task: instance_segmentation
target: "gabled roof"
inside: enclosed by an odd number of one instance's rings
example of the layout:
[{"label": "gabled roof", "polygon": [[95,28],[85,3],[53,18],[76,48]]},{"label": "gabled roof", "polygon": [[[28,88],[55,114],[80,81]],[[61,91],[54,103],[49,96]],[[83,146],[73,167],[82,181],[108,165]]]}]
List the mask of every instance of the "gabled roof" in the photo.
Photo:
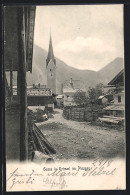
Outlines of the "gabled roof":
[{"label": "gabled roof", "polygon": [[122,69],[112,80],[107,84],[110,85],[117,85],[118,84],[122,86],[124,85],[124,69]]},{"label": "gabled roof", "polygon": [[66,80],[63,84],[63,92],[68,91],[72,92],[70,91],[74,92],[79,90],[87,92],[86,91],[86,90],[83,82],[79,80],[73,80],[69,81],[71,80]]}]

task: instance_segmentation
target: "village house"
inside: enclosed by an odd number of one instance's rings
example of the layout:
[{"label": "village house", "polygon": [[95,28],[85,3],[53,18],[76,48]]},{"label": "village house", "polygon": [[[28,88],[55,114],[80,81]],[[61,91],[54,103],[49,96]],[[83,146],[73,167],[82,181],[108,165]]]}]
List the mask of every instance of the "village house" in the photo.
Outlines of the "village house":
[{"label": "village house", "polygon": [[[6,6],[4,10],[4,62],[5,89],[6,100],[5,105],[5,121],[6,151],[6,161],[10,160],[23,161],[32,160],[34,155],[34,151],[39,151],[45,154],[52,154],[56,152],[52,147],[40,130],[36,125],[33,120],[31,112],[27,107],[27,92],[28,94],[28,98],[30,93],[29,88],[27,91],[27,77],[26,72],[32,72],[33,45],[34,35],[35,13],[36,8],[35,6]],[[13,92],[13,72],[17,70],[17,87],[14,87],[14,95]],[[10,85],[8,85],[6,74],[7,72],[10,73]],[[17,96],[16,100],[14,97]]]},{"label": "village house", "polygon": [[[52,95],[52,90],[48,88],[44,88],[44,87],[43,85],[43,89],[41,85],[37,85],[39,86],[31,86],[27,87],[27,105],[30,106],[42,106],[46,107],[48,111],[52,112],[54,109],[54,97]],[[17,88],[15,87],[13,87],[13,98],[16,99],[17,99]]]},{"label": "village house", "polygon": [[113,93],[112,91],[113,97],[113,102],[112,100],[108,106],[104,108],[105,114],[102,118],[99,118],[100,120],[101,121],[114,123],[118,123],[120,121],[124,119],[125,100],[125,96],[124,83],[124,69],[122,70],[108,83],[108,87],[112,87],[113,89]]},{"label": "village house", "polygon": [[74,80],[71,78],[70,80],[66,80],[63,84],[63,103],[64,107],[67,106],[75,106],[76,104],[74,100],[74,95],[77,91],[81,91],[85,93],[86,95],[86,90],[83,83],[79,80]]},{"label": "village house", "polygon": [[63,106],[63,95],[57,95],[56,98],[57,106],[58,108],[62,108]]},{"label": "village house", "polygon": [[52,112],[54,109],[54,102],[52,94],[52,91],[48,88],[40,88],[38,89],[28,89],[27,92],[27,102],[28,106],[47,106],[45,107],[49,110],[48,111]]}]

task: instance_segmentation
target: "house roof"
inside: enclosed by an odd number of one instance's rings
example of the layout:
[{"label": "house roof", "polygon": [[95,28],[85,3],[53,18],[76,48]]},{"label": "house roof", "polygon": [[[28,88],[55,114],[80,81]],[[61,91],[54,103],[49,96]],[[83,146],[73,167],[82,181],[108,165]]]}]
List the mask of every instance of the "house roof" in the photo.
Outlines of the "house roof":
[{"label": "house roof", "polygon": [[104,96],[99,96],[98,100],[99,99],[107,98]]},{"label": "house roof", "polygon": [[35,11],[36,7],[34,6],[18,6],[20,7],[14,6],[6,6],[4,9],[4,65],[5,71],[10,71],[12,64],[12,70],[17,72],[20,59],[19,50],[19,35],[20,37],[19,29],[20,31],[23,30],[18,28],[19,10],[22,10],[24,7],[25,17],[25,32],[26,58],[27,71],[32,71],[32,65],[33,45],[34,30],[35,16]]},{"label": "house roof", "polygon": [[[38,88],[40,89],[27,88],[27,96],[52,96],[52,91],[48,88]],[[17,95],[17,88],[13,88],[13,95]]]},{"label": "house roof", "polygon": [[72,80],[66,80],[63,84],[63,92],[75,92],[79,90],[86,92],[86,90],[83,82],[79,80],[75,80],[71,79]]},{"label": "house roof", "polygon": [[44,89],[38,88],[40,89],[27,89],[27,95],[30,96],[35,96],[33,95],[38,96],[52,96],[52,91],[48,88],[42,88]]},{"label": "house roof", "polygon": [[120,110],[125,110],[124,105],[110,105],[112,106],[108,106],[103,109],[105,110],[117,111]]},{"label": "house roof", "polygon": [[63,95],[59,95],[58,94],[57,99],[62,99],[63,97]]},{"label": "house roof", "polygon": [[112,80],[107,84],[110,85],[115,85],[120,84],[122,87],[124,84],[124,69],[122,69]]}]

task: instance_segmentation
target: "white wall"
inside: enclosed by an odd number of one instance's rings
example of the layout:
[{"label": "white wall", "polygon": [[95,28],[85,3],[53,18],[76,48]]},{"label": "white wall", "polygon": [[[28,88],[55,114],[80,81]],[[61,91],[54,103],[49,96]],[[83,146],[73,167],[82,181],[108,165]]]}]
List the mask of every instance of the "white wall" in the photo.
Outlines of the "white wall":
[{"label": "white wall", "polygon": [[[119,94],[115,94],[114,97],[114,104],[124,104],[125,102],[125,98],[124,93],[117,93]],[[118,102],[118,96],[121,96],[121,102]]]},{"label": "white wall", "polygon": [[63,103],[64,101],[64,106],[69,106],[76,105],[75,101],[74,103],[73,97],[74,93],[70,94],[71,93],[66,93],[68,94],[64,94],[64,99]]}]

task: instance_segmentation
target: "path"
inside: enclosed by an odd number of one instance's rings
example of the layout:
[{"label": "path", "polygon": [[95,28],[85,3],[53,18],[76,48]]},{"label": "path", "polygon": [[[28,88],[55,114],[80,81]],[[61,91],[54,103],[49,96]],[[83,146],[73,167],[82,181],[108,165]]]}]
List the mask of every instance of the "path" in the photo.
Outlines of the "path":
[{"label": "path", "polygon": [[56,150],[59,159],[84,159],[89,158],[89,159],[97,157],[109,158],[112,157],[122,157],[124,156],[125,144],[125,135],[124,131],[120,131],[112,129],[102,127],[98,126],[93,126],[86,122],[79,122],[75,121],[67,120],[63,118],[62,113],[63,111],[59,109],[55,109],[53,116],[46,121],[41,123],[37,123],[37,124],[40,128],[46,137]]}]

